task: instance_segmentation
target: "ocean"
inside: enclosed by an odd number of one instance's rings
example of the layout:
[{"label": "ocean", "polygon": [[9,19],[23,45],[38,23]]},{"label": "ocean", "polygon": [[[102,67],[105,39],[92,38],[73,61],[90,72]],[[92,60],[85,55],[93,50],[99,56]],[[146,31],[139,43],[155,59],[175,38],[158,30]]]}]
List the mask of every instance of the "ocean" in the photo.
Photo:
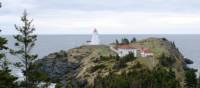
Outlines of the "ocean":
[{"label": "ocean", "polygon": [[[99,35],[100,39],[102,44],[108,44],[114,42],[115,42],[116,39],[121,40],[121,38],[126,38],[131,39],[134,37],[138,40],[144,39],[150,37],[162,38],[164,37],[171,41],[174,41],[176,45],[184,56],[187,58],[192,59],[190,60],[194,61],[194,64],[188,66],[200,70],[200,35],[187,35],[189,34],[183,35],[184,34],[178,35],[173,34],[171,35],[152,35],[138,34],[120,35],[108,34],[106,35]],[[86,43],[86,41],[90,40],[91,39],[91,35],[38,35],[38,39],[36,43],[36,45],[33,51],[33,53],[37,53],[39,56],[39,58],[41,58],[48,55],[48,54],[62,50],[67,50],[71,48],[77,47]],[[6,45],[10,48],[15,48],[14,45],[15,41],[12,35],[4,35],[3,37],[7,38],[8,42],[8,45]],[[8,58],[12,61],[16,61],[17,59],[13,57],[11,57],[8,53]],[[15,71],[14,73],[16,73]]]}]

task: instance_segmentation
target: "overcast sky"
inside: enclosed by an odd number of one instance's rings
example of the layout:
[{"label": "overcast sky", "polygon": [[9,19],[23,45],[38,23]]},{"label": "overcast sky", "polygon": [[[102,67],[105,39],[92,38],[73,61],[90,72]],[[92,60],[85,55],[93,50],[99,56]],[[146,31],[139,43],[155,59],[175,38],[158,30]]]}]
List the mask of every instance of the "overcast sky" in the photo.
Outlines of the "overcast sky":
[{"label": "overcast sky", "polygon": [[36,33],[41,34],[90,34],[95,27],[101,34],[200,34],[200,0],[0,0],[2,3],[2,8],[0,8],[0,29],[2,30],[1,34],[15,34],[16,32],[14,28],[14,24],[20,25],[20,17],[24,9],[28,10],[29,17],[34,19],[34,24],[36,29]]}]

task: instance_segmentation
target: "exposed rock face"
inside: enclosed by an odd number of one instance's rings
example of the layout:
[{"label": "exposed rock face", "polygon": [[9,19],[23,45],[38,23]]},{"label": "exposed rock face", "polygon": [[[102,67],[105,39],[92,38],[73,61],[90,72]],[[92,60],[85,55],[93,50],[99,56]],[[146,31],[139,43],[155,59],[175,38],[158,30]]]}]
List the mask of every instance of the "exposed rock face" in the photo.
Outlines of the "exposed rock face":
[{"label": "exposed rock face", "polygon": [[54,53],[50,54],[42,59],[41,59],[36,62],[42,65],[40,69],[41,71],[46,72],[49,76],[51,78],[55,80],[60,80],[62,77],[64,75],[70,70],[76,67],[76,66],[71,65],[68,63],[67,56],[66,57],[67,53],[64,51],[62,51],[58,53]]},{"label": "exposed rock face", "polygon": [[[100,56],[103,56],[116,55],[116,53],[110,50],[109,46],[101,45],[91,45],[89,46],[82,46],[77,48],[71,49],[67,52],[66,51],[62,51],[55,53],[50,54],[41,59],[36,62],[40,64],[41,64],[41,68],[39,70],[48,74],[49,78],[54,82],[63,82],[61,83],[66,84],[68,79],[72,80],[72,84],[70,81],[70,84],[75,85],[79,84],[84,86],[87,82],[85,78],[84,80],[83,77],[82,77],[85,72],[87,67],[91,67],[89,66],[92,65],[92,61],[95,60],[99,59]],[[79,79],[79,81],[76,80]]]},{"label": "exposed rock face", "polygon": [[[67,51],[62,51],[55,53],[50,54],[42,59],[41,59],[36,62],[42,64],[41,68],[39,70],[44,72],[48,74],[49,78],[54,82],[59,82],[65,86],[65,87],[69,84],[73,85],[74,88],[79,87],[76,85],[81,85],[83,88],[87,86],[87,84],[91,84],[93,83],[95,78],[100,75],[103,76],[107,75],[110,72],[114,72],[118,74],[119,74],[123,71],[129,71],[136,63],[140,63],[151,69],[152,68],[158,64],[159,64],[159,60],[155,58],[157,58],[163,53],[174,58],[176,60],[175,65],[174,63],[172,67],[176,70],[177,79],[181,82],[184,80],[183,75],[184,75],[184,71],[183,69],[185,65],[185,63],[182,55],[178,50],[173,43],[165,39],[149,38],[150,39],[142,40],[131,44],[129,45],[134,45],[138,46],[147,47],[151,49],[155,55],[152,59],[152,57],[148,59],[146,58],[138,58],[137,60],[128,62],[127,67],[119,70],[117,69],[113,69],[113,67],[116,63],[116,60],[111,59],[106,61],[99,58],[102,56],[116,56],[117,54],[113,51],[111,50],[109,46],[103,45],[97,45],[79,46],[81,47],[71,49]],[[97,70],[91,70],[92,67],[101,68]],[[154,62],[151,61],[153,60]]]}]

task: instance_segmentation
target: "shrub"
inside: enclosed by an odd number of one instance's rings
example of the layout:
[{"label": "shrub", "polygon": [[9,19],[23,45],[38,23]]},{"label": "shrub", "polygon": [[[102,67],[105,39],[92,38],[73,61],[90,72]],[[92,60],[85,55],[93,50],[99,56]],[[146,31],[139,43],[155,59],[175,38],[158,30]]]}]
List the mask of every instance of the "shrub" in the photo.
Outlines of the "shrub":
[{"label": "shrub", "polygon": [[121,58],[120,60],[123,60],[125,63],[131,61],[135,60],[137,58],[133,55],[135,54],[131,52],[129,54]]},{"label": "shrub", "polygon": [[105,68],[105,65],[101,64],[99,65],[98,65],[91,67],[89,71],[92,72],[94,72],[98,70],[99,69]]},{"label": "shrub", "polygon": [[113,74],[114,73],[107,75],[109,76],[103,77],[97,77],[95,80],[93,88],[180,88],[180,84],[179,83],[176,79],[175,74],[175,72],[171,70],[167,71],[166,69],[160,68],[156,68],[158,69],[153,69],[152,71],[145,69],[138,71],[135,70],[131,72],[127,73],[122,73],[121,75]]},{"label": "shrub", "polygon": [[113,69],[119,69],[124,68],[128,65],[125,63],[132,61],[136,59],[136,58],[133,53],[129,53],[129,54],[123,57],[122,58],[118,57],[120,59],[116,59],[119,60],[117,62],[113,67]]},{"label": "shrub", "polygon": [[189,68],[185,69],[185,77],[186,77],[185,81],[186,85],[184,85],[188,88],[196,88],[197,86],[197,77],[195,73],[197,70],[195,69],[194,69]]},{"label": "shrub", "polygon": [[177,60],[171,57],[168,57],[163,54],[162,53],[161,57],[158,58],[161,65],[165,67],[172,67],[176,61]]},{"label": "shrub", "polygon": [[186,64],[193,64],[193,61],[189,59],[185,58],[184,61]]},{"label": "shrub", "polygon": [[128,65],[126,63],[121,60],[119,61],[115,64],[114,63],[113,69],[119,69],[124,68]]},{"label": "shrub", "polygon": [[127,38],[123,38],[121,41],[121,44],[129,44],[129,40]]}]

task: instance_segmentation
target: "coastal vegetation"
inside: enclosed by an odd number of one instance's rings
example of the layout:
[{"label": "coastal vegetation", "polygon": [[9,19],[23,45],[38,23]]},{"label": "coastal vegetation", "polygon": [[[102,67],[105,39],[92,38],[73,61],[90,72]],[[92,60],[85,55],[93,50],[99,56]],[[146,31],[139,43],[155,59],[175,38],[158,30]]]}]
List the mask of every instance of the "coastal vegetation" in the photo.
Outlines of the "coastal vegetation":
[{"label": "coastal vegetation", "polygon": [[200,73],[199,75],[197,88],[200,88]]},{"label": "coastal vegetation", "polygon": [[[143,40],[137,41],[133,43],[129,43],[130,46],[133,45],[141,46],[150,48],[156,55],[152,57],[135,57],[133,53],[129,53],[129,54],[122,57],[119,57],[115,52],[111,50],[109,46],[103,45],[95,45],[91,46],[89,45],[85,45],[75,48],[71,49],[66,52],[61,52],[53,53],[38,61],[38,62],[42,63],[46,63],[42,66],[41,71],[47,73],[49,77],[52,82],[58,82],[58,88],[64,86],[68,88],[104,88],[102,87],[109,88],[133,88],[133,86],[139,88],[193,88],[197,88],[197,78],[194,70],[189,70],[183,56],[173,44],[173,43],[164,38],[151,38]],[[64,72],[59,71],[61,68],[69,70]],[[59,57],[56,56],[60,53]],[[54,67],[54,71],[52,68],[50,67]],[[76,74],[72,74],[75,72]],[[65,66],[62,65],[65,64]]]},{"label": "coastal vegetation", "polygon": [[122,44],[126,44],[133,43],[137,41],[135,37],[134,37],[130,40],[126,38],[122,38],[120,42],[117,40],[116,39],[115,44],[119,45]]},{"label": "coastal vegetation", "polygon": [[167,67],[172,67],[176,62],[176,60],[171,57],[166,57],[165,54],[163,54],[158,58],[160,62],[159,62],[162,66]]},{"label": "coastal vegetation", "polygon": [[138,71],[134,70],[128,73],[125,72],[120,75],[115,74],[111,73],[105,77],[98,76],[95,80],[94,84],[95,85],[90,88],[180,88],[180,84],[177,79],[176,81],[175,74],[175,72],[171,70],[173,69],[167,70],[163,68],[158,68],[160,67],[153,69],[155,70],[142,69]]},{"label": "coastal vegetation", "polygon": [[16,88],[18,87],[18,83],[16,81],[17,79],[18,78],[10,74],[11,71],[8,66],[9,66],[9,63],[6,57],[5,56],[5,51],[7,51],[8,47],[4,46],[7,44],[7,40],[5,38],[1,37],[0,38],[0,88]]},{"label": "coastal vegetation", "polygon": [[122,57],[121,58],[119,56],[115,56],[120,58],[116,58],[114,58],[118,61],[114,64],[113,69],[118,69],[123,68],[127,66],[126,63],[132,61],[136,59],[136,58],[133,53],[129,53],[129,54]]},{"label": "coastal vegetation", "polygon": [[[11,54],[17,56],[15,57],[19,57],[20,61],[15,63],[14,65],[20,69],[25,77],[25,79],[21,82],[20,83],[20,87],[23,88],[37,88],[40,82],[45,80],[46,82],[47,76],[43,73],[35,70],[33,69],[38,68],[39,65],[38,65],[34,63],[37,59],[37,54],[32,54],[31,52],[35,45],[35,41],[37,40],[37,35],[36,35],[32,33],[36,30],[35,29],[32,24],[33,20],[29,20],[28,17],[28,15],[26,11],[24,11],[23,16],[21,18],[22,24],[23,22],[22,26],[19,26],[15,25],[15,29],[19,32],[19,34],[14,36],[15,41],[16,39],[15,47],[17,48],[13,49],[10,49],[10,52]],[[45,85],[43,86],[48,86],[46,85]]]},{"label": "coastal vegetation", "polygon": [[196,74],[194,74],[198,71],[196,69],[188,68],[185,69],[185,74],[186,80],[185,78],[186,87],[189,88],[197,88],[197,83],[198,85],[197,81],[198,82]]}]

